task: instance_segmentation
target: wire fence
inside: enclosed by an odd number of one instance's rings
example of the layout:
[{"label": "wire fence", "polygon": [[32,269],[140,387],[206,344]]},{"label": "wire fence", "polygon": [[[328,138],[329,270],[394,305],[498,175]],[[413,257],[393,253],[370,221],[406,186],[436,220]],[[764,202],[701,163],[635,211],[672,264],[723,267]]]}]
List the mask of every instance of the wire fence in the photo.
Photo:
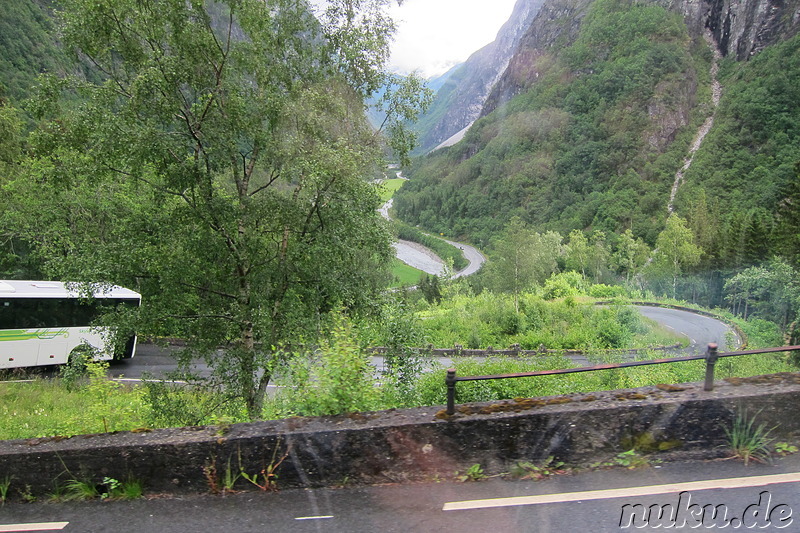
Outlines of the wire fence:
[{"label": "wire fence", "polygon": [[447,390],[447,406],[446,411],[448,415],[453,415],[455,411],[456,384],[460,381],[475,381],[499,379],[509,379],[584,372],[670,363],[698,360],[706,360],[704,391],[713,391],[715,366],[719,358],[757,354],[793,351],[800,351],[800,345],[785,346],[752,350],[727,352],[719,352],[717,343],[709,343],[705,354],[619,363],[598,365],[565,369],[548,370],[520,373],[477,376],[457,376],[455,367],[448,369],[445,379]]}]

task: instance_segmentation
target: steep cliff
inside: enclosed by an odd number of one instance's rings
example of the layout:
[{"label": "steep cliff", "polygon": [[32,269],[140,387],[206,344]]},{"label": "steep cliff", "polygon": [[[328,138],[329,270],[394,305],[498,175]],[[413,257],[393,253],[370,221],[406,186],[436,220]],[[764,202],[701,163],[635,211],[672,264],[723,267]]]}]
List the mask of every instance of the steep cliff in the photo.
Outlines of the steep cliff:
[{"label": "steep cliff", "polygon": [[772,44],[795,35],[800,27],[800,0],[706,0],[707,12],[703,14],[703,22],[712,32],[723,56],[731,56],[739,60],[747,59]]},{"label": "steep cliff", "polygon": [[524,92],[537,82],[541,74],[540,62],[549,64],[548,57],[552,57],[553,49],[563,48],[574,42],[577,37],[581,23],[592,0],[550,0],[543,5],[521,38],[518,46],[507,67],[498,79],[487,98],[479,116],[487,115],[515,96]]},{"label": "steep cliff", "polygon": [[418,153],[424,153],[434,148],[473,122],[479,115],[487,96],[505,69],[522,35],[528,27],[545,0],[518,0],[508,21],[498,32],[496,40],[473,54],[460,68],[450,76],[445,84],[440,88],[430,109],[417,125],[417,129],[421,132]]}]

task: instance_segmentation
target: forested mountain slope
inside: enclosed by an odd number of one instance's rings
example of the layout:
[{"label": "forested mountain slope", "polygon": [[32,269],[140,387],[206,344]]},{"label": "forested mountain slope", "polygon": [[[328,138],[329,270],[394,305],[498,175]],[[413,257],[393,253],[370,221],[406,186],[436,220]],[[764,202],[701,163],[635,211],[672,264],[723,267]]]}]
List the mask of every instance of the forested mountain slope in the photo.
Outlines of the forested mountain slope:
[{"label": "forested mountain slope", "polygon": [[[423,158],[409,173],[412,179],[396,198],[398,216],[437,231],[450,232],[486,243],[514,214],[539,228],[566,231],[594,227],[619,231],[631,226],[653,237],[664,217],[664,207],[675,166],[665,155],[665,149],[678,143],[672,141],[698,104],[696,96],[701,76],[709,70],[710,54],[701,39],[691,38],[680,16],[659,6],[614,0],[599,0],[591,4],[580,0],[569,5],[549,4],[540,13],[547,22],[539,35],[545,34],[542,49],[523,49],[524,61],[517,55],[512,61],[513,72],[507,75],[528,80],[529,87],[499,106],[495,98],[486,105],[497,108],[475,123],[461,143]],[[682,139],[671,160],[679,160],[689,140]],[[651,118],[650,109],[659,108],[658,120]]]},{"label": "forested mountain slope", "polygon": [[800,38],[795,37],[766,49],[745,63],[726,62],[721,75],[724,89],[713,127],[688,171],[676,199],[676,207],[689,217],[702,217],[700,210],[707,210],[706,222],[695,225],[695,232],[702,237],[707,254],[718,259],[722,266],[736,268],[753,264],[773,254],[782,254],[796,261],[798,257],[797,236],[799,225],[794,213],[800,200],[797,187],[800,156]]},{"label": "forested mountain slope", "polygon": [[71,63],[58,43],[55,33],[55,25],[53,21],[52,2],[48,0],[4,0],[0,20],[0,90],[0,94],[18,102],[29,96],[31,87],[40,73],[47,72],[62,74],[68,70]]},{"label": "forested mountain slope", "polygon": [[[699,126],[714,112],[715,124],[685,175],[674,205],[677,213],[688,219],[706,252],[704,259],[732,265],[790,246],[780,232],[794,234],[787,221],[800,200],[786,201],[796,178],[794,164],[800,160],[800,69],[797,38],[798,2],[677,2],[672,5],[622,0],[552,0],[544,4],[487,101],[481,116],[459,144],[418,160],[408,174],[412,179],[395,198],[398,217],[436,231],[447,232],[485,245],[515,215],[538,230],[556,230],[564,235],[575,229],[622,233],[626,228],[652,245],[664,225],[671,188]],[[712,50],[701,36],[706,29],[725,58],[721,66],[722,99],[716,111],[711,102]]]}]

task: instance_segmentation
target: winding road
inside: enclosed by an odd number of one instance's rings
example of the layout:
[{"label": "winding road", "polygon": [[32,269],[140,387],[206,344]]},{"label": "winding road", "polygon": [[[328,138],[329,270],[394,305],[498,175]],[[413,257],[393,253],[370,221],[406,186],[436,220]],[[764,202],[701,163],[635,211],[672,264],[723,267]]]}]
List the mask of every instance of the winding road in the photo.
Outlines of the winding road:
[{"label": "winding road", "polygon": [[[417,243],[404,240],[399,240],[393,244],[398,259],[406,264],[431,275],[441,275],[445,273],[445,266],[443,261],[431,250]],[[465,268],[453,274],[453,278],[471,275],[478,271],[486,260],[484,255],[475,247],[462,243],[441,239],[449,244],[460,249],[464,257],[469,263]],[[390,199],[378,211],[385,219],[390,220],[389,211],[394,200]]]},{"label": "winding road", "polygon": [[[667,308],[639,305],[634,307],[645,317],[651,319],[663,326],[687,337],[690,345],[681,352],[693,354],[705,352],[709,343],[717,343],[721,351],[738,348],[740,341],[731,328],[721,321],[687,311]],[[177,365],[170,348],[163,348],[152,344],[142,343],[137,349],[137,357],[116,363],[109,372],[114,377],[138,380],[144,375],[151,375],[157,378],[162,377],[168,372],[176,370]],[[413,267],[430,274],[440,275],[446,270],[441,259],[429,249],[417,243],[401,240],[394,244],[398,259]],[[477,248],[463,243],[442,239],[454,246],[460,248],[464,256],[469,262],[468,266],[454,274],[454,278],[471,275],[478,271],[487,259]],[[206,363],[197,359],[192,369],[204,377],[210,375],[211,371]],[[385,219],[390,219],[388,212],[392,204],[391,199],[378,210]],[[372,364],[378,368],[383,366],[382,357],[372,357]],[[588,364],[581,355],[575,364]],[[727,347],[729,338],[735,340],[735,346]]]},{"label": "winding road", "polygon": [[431,275],[442,276],[445,272],[445,264],[434,252],[420,244],[404,240],[399,240],[392,245],[395,249],[395,254],[398,259],[404,263],[412,267]]},{"label": "winding road", "polygon": [[462,254],[469,263],[465,268],[457,272],[453,276],[453,278],[463,277],[476,273],[482,266],[486,260],[485,256],[475,247],[462,243],[460,243],[443,239],[448,243],[458,248],[462,251]]},{"label": "winding road", "polygon": [[[735,350],[740,346],[741,341],[731,327],[717,319],[687,311],[662,307],[642,306],[635,306],[640,314],[677,333],[686,337],[689,341],[689,346],[683,351],[692,354],[697,354],[705,352],[709,343],[716,343],[720,351]],[[733,345],[728,346],[729,336]]]}]

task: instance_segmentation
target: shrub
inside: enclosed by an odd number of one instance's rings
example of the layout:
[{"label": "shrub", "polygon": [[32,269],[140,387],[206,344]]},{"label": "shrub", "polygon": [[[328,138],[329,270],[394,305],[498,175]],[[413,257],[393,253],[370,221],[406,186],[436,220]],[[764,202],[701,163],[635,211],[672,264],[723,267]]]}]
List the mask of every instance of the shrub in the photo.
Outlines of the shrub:
[{"label": "shrub", "polygon": [[594,284],[589,287],[588,294],[594,298],[612,298],[625,297],[627,294],[625,287],[617,285],[611,286],[604,284]]},{"label": "shrub", "polygon": [[542,292],[542,298],[550,300],[572,296],[576,296],[583,293],[584,282],[579,273],[572,271],[555,274],[546,280]]},{"label": "shrub", "polygon": [[329,415],[374,409],[377,405],[378,393],[374,386],[373,368],[369,362],[369,358],[359,346],[349,322],[343,319],[334,329],[329,340],[314,354],[300,353],[288,365],[281,381],[285,388],[276,400],[275,408],[281,415],[308,415],[312,416]]}]

